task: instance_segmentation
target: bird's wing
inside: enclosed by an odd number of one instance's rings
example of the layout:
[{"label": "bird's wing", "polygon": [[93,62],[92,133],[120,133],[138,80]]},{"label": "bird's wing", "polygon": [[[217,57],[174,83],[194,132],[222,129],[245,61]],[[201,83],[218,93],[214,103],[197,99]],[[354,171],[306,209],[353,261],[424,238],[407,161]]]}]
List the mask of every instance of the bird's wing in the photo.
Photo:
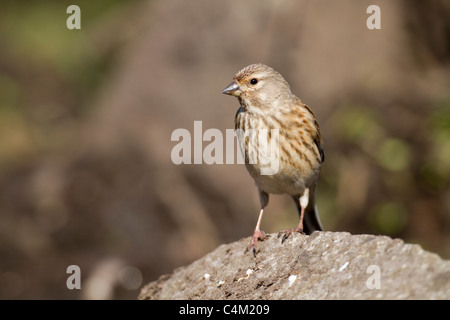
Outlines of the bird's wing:
[{"label": "bird's wing", "polygon": [[321,135],[320,128],[313,113],[310,108],[299,99],[297,97],[297,103],[302,106],[305,110],[311,114],[313,119],[314,119],[314,125],[315,131],[313,134],[313,140],[318,149],[322,163],[323,161],[324,163],[325,157],[323,146],[323,141]]}]

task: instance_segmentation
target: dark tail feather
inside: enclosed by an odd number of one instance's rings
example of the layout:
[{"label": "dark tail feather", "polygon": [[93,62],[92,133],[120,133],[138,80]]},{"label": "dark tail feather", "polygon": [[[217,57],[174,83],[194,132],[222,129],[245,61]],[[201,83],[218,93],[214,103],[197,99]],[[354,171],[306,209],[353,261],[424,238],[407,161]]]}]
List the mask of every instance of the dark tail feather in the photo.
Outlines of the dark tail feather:
[{"label": "dark tail feather", "polygon": [[315,231],[323,231],[323,227],[322,227],[318,212],[318,211],[315,205],[311,208],[308,207],[305,211],[304,220],[303,222],[304,232],[309,235],[313,233]]},{"label": "dark tail feather", "polygon": [[[310,198],[310,202],[308,206],[305,211],[303,223],[303,231],[308,235],[312,234],[315,231],[323,231],[323,228],[320,220],[318,211],[313,199]],[[301,209],[298,198],[297,197],[293,197],[295,203],[298,211],[299,216],[300,218]]]}]

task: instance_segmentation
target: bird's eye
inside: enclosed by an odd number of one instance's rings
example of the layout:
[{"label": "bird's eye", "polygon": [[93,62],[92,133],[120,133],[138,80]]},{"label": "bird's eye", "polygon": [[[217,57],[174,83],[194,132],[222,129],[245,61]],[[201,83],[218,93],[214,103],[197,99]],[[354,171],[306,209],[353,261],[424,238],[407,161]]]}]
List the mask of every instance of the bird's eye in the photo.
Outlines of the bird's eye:
[{"label": "bird's eye", "polygon": [[253,86],[254,85],[258,83],[258,80],[256,78],[252,78],[250,82]]}]

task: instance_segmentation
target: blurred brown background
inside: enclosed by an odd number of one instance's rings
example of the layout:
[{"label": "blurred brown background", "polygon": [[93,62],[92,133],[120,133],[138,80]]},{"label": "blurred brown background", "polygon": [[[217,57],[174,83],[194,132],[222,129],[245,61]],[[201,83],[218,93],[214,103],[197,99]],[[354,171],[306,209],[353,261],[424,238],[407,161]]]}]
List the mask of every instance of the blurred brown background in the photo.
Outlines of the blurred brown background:
[{"label": "blurred brown background", "polygon": [[[0,13],[0,299],[40,299],[137,298],[140,286],[198,258],[220,245],[252,234],[259,208],[256,188],[242,165],[173,165],[171,133],[179,127],[193,132],[193,121],[201,119],[204,128],[232,129],[238,100],[220,94],[235,72],[251,63],[262,62],[274,67],[287,79],[296,94],[313,109],[324,135],[326,159],[317,191],[317,204],[326,230],[384,234],[417,244],[446,258],[450,258],[450,1],[396,1],[266,0],[214,2],[205,0],[183,1],[2,1]],[[272,196],[261,227],[269,234],[297,224],[297,212],[288,196]],[[73,263],[81,268],[82,290],[66,289],[66,268]],[[66,29],[67,6],[77,3],[81,9],[81,30]],[[368,30],[366,8],[373,3],[381,6],[381,30]]]}]

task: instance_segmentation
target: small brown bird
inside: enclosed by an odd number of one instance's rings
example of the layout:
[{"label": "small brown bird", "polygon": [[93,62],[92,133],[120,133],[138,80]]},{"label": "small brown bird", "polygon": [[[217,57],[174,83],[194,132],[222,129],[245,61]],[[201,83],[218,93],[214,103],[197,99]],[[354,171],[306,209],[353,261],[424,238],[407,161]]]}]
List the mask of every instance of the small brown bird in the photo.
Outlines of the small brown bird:
[{"label": "small brown bird", "polygon": [[[319,127],[316,119],[310,108],[292,93],[289,85],[279,73],[270,67],[263,64],[253,64],[244,68],[235,74],[232,83],[225,88],[222,93],[238,97],[240,105],[235,117],[235,126],[245,158],[246,167],[258,187],[261,208],[252,239],[247,248],[256,254],[258,241],[265,238],[264,232],[260,230],[260,226],[263,212],[269,201],[269,194],[289,194],[295,202],[299,213],[299,224],[294,228],[280,231],[283,235],[282,242],[286,240],[292,232],[297,232],[309,234],[316,230],[323,230],[315,203],[314,193],[319,176],[321,165],[324,160],[323,144]],[[267,163],[271,164],[271,170],[267,170]],[[268,151],[269,146],[277,146]]]}]

